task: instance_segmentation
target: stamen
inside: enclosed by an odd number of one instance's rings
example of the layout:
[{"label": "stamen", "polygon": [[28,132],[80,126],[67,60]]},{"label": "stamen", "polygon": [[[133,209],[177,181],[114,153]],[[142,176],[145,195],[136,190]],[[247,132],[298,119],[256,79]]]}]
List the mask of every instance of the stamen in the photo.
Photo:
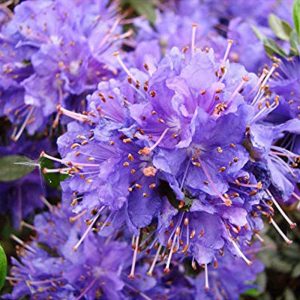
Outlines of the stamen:
[{"label": "stamen", "polygon": [[242,77],[242,81],[240,83],[234,91],[230,97],[228,102],[232,101],[238,94],[243,87],[245,83],[249,81],[249,77],[245,75],[245,76]]},{"label": "stamen", "polygon": [[53,212],[54,210],[54,206],[50,204],[46,198],[42,195],[41,194],[40,199],[48,208],[50,212]]},{"label": "stamen", "polygon": [[83,211],[79,213],[75,216],[69,218],[70,223],[74,223],[75,222],[79,219],[84,215],[85,215],[87,211],[86,209],[84,210]]},{"label": "stamen", "polygon": [[53,169],[43,168],[42,171],[43,174],[57,173],[64,174],[68,174],[68,171],[70,171],[70,168],[59,168]]},{"label": "stamen", "polygon": [[135,245],[133,257],[131,269],[130,273],[128,277],[132,279],[134,278],[135,274],[134,275],[135,271],[135,267],[137,258],[138,249],[139,241],[139,234],[136,238],[135,243]]},{"label": "stamen", "polygon": [[29,111],[23,123],[20,128],[19,132],[15,135],[12,135],[11,137],[14,142],[18,141],[18,140],[24,131],[34,111],[35,107],[32,106]]},{"label": "stamen", "polygon": [[57,104],[57,109],[59,114],[62,114],[69,117],[73,119],[81,122],[85,122],[89,120],[88,116],[68,110],[64,108],[59,104],[58,106]]},{"label": "stamen", "polygon": [[193,270],[197,270],[197,267],[194,256],[193,255],[191,265]]},{"label": "stamen", "polygon": [[97,279],[96,278],[85,288],[84,289],[80,295],[74,300],[79,300],[83,298],[87,293],[94,285],[96,283]]},{"label": "stamen", "polygon": [[170,271],[170,266],[171,260],[173,253],[175,244],[178,237],[178,236],[176,233],[173,239],[172,244],[172,245],[170,249],[169,254],[167,261],[166,266],[164,270],[164,273],[169,273]]},{"label": "stamen", "polygon": [[278,64],[274,63],[272,66],[272,68],[270,70],[267,74],[263,81],[261,82],[260,87],[256,95],[251,103],[251,105],[255,105],[258,100],[262,97],[264,88],[265,88],[265,85],[271,76],[272,74],[278,66]]},{"label": "stamen", "polygon": [[262,243],[264,243],[265,242],[263,238],[257,233],[255,233],[255,237]]},{"label": "stamen", "polygon": [[19,238],[13,234],[10,235],[10,236],[14,241],[18,243],[23,247],[28,250],[34,253],[36,253],[35,249],[34,249],[30,246],[28,245],[23,241]]},{"label": "stamen", "polygon": [[25,227],[32,230],[38,232],[42,232],[34,226],[24,221],[21,221],[21,227]]},{"label": "stamen", "polygon": [[161,142],[169,130],[169,128],[167,128],[163,131],[162,135],[159,138],[150,148],[148,147],[146,147],[140,150],[139,153],[140,154],[145,155],[149,155]]},{"label": "stamen", "polygon": [[98,46],[98,48],[101,48],[107,41],[111,35],[115,30],[122,19],[121,18],[117,18],[111,28],[109,28],[108,32],[105,34],[103,38],[100,42]]},{"label": "stamen", "polygon": [[224,66],[226,62],[226,61],[228,58],[233,42],[233,40],[229,39],[227,42],[227,47],[222,61],[221,65]]},{"label": "stamen", "polygon": [[89,225],[87,229],[82,236],[75,246],[73,248],[74,251],[77,251],[79,247],[86,237],[93,227],[95,223],[100,215],[100,214],[104,208],[105,207],[101,207],[99,211],[94,218],[90,225]]},{"label": "stamen", "polygon": [[276,230],[284,240],[288,245],[289,243],[289,245],[293,243],[293,241],[288,238],[283,232],[277,224],[273,219],[274,218],[270,218],[270,223],[273,225]]},{"label": "stamen", "polygon": [[209,290],[209,281],[208,272],[208,268],[207,264],[204,265],[205,269],[205,290]]},{"label": "stamen", "polygon": [[196,36],[197,26],[198,28],[197,24],[193,24],[192,27],[192,33],[191,46],[191,50],[192,56],[194,56],[195,50],[195,42]]},{"label": "stamen", "polygon": [[234,240],[235,239],[231,238],[231,241],[235,249],[241,258],[249,265],[253,264],[252,263],[243,253],[237,244]]},{"label": "stamen", "polygon": [[272,202],[274,203],[276,207],[283,217],[288,223],[289,224],[291,229],[293,229],[297,226],[296,223],[292,222],[290,219],[283,210],[268,189],[267,191],[266,189],[267,194],[271,197]]},{"label": "stamen", "polygon": [[44,157],[50,160],[58,162],[62,164],[67,165],[67,163],[61,159],[57,158],[53,156],[49,155],[43,151],[42,151],[40,155],[40,157]]},{"label": "stamen", "polygon": [[219,191],[217,187],[214,183],[206,167],[206,163],[205,165],[202,160],[201,162],[199,158],[200,163],[202,167],[202,169],[212,189],[219,197],[223,201],[226,206],[231,206],[232,202],[229,198],[225,198]]},{"label": "stamen", "polygon": [[118,51],[113,54],[117,59],[118,62],[127,75],[136,82],[137,82],[137,80],[126,66],[123,61],[121,57],[120,56],[119,52]]},{"label": "stamen", "polygon": [[160,244],[155,255],[154,259],[148,272],[147,271],[147,275],[152,276],[153,272],[154,269],[159,256],[160,250],[161,252],[162,245]]},{"label": "stamen", "polygon": [[169,130],[169,128],[166,128],[163,132],[159,139],[157,140],[155,144],[150,147],[151,152],[152,151],[158,146],[165,136]]}]

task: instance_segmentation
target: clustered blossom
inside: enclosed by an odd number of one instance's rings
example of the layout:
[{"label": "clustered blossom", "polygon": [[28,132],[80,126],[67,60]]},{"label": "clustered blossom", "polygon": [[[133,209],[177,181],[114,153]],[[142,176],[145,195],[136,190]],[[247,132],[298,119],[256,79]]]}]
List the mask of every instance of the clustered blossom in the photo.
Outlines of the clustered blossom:
[{"label": "clustered blossom", "polygon": [[109,1],[98,0],[86,2],[78,1],[66,1],[49,0],[45,1],[26,1],[17,6],[14,14],[9,21],[2,25],[1,32],[1,78],[0,82],[1,92],[1,114],[9,117],[12,122],[20,127],[13,136],[16,141],[25,129],[31,134],[44,128],[49,121],[51,115],[55,112],[58,104],[67,105],[73,109],[83,108],[82,101],[84,102],[85,96],[95,88],[98,82],[114,76],[117,71],[111,59],[114,51],[119,47],[122,36],[119,24],[121,20],[114,5],[109,6]]},{"label": "clustered blossom", "polygon": [[[57,141],[62,159],[58,159],[42,154],[62,164],[56,171],[69,174],[70,178],[62,183],[64,201],[71,204],[75,213],[84,214],[98,231],[104,226],[97,226],[97,221],[115,229],[124,224],[133,236],[134,252],[130,277],[134,277],[137,254],[139,247],[151,252],[155,244],[158,248],[148,273],[152,274],[159,254],[162,249],[167,252],[164,271],[169,273],[173,256],[181,259],[186,255],[205,267],[217,261],[218,252],[229,252],[243,259],[248,265],[252,263],[242,250],[255,236],[261,239],[259,233],[263,226],[262,217],[266,217],[287,243],[292,243],[273,220],[274,211],[273,204],[294,229],[295,225],[287,216],[278,202],[282,203],[295,195],[295,187],[299,179],[296,154],[280,146],[278,142],[288,133],[298,134],[300,122],[296,119],[278,125],[267,122],[267,118],[279,105],[279,97],[271,93],[266,85],[269,78],[277,67],[276,63],[259,77],[247,71],[242,65],[228,62],[228,56],[233,42],[229,41],[223,59],[217,60],[212,49],[203,51],[195,47],[183,52],[174,47],[159,64],[144,64],[144,70],[126,67],[119,53],[115,55],[127,76],[118,82],[114,80],[99,84],[97,91],[88,98],[88,110],[84,115],[65,110],[65,114],[77,120],[68,125],[68,131]],[[280,158],[289,154],[287,162]],[[140,241],[146,235],[146,242]],[[74,246],[79,247],[82,240]]]},{"label": "clustered blossom", "polygon": [[[4,295],[5,299],[28,297],[32,299],[238,299],[240,294],[254,287],[253,282],[264,266],[255,258],[264,241],[262,233],[266,222],[289,245],[292,241],[275,220],[279,214],[293,230],[297,225],[285,211],[285,205],[300,203],[299,184],[300,131],[299,108],[299,57],[283,60],[268,58],[252,27],[258,28],[267,36],[274,35],[267,27],[267,16],[278,11],[287,19],[290,6],[274,0],[266,1],[259,6],[253,2],[236,1],[192,0],[159,1],[155,12],[156,20],[150,22],[142,16],[124,20],[115,1],[28,0],[15,7],[14,15],[5,9],[0,11],[1,74],[0,81],[0,114],[13,124],[4,137],[10,135],[15,143],[0,149],[1,156],[12,154],[24,154],[37,159],[50,161],[52,167],[40,165],[38,170],[17,181],[0,185],[1,192],[7,194],[0,200],[0,213],[10,211],[16,226],[20,224],[35,233],[28,243],[13,234],[19,259],[13,258],[10,274],[7,278],[13,287],[12,293]],[[40,184],[42,176],[61,175],[61,202],[55,206],[45,198],[45,186]],[[57,151],[45,141],[47,136],[57,139]],[[134,30],[125,31],[121,25],[129,22]],[[35,208],[45,210],[32,217]],[[6,204],[9,198],[17,205]],[[24,130],[33,137],[24,136]]]}]

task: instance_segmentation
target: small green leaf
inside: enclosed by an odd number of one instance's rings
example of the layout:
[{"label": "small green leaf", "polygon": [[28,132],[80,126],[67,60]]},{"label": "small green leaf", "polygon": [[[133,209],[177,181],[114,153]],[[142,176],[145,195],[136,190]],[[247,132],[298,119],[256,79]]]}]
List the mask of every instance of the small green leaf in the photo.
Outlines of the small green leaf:
[{"label": "small green leaf", "polygon": [[7,259],[4,251],[1,245],[0,246],[0,291],[4,285],[7,272]]},{"label": "small green leaf", "polygon": [[273,14],[272,13],[269,17],[269,24],[271,28],[277,37],[282,40],[289,41],[289,40],[292,30],[291,26],[286,22],[283,20],[282,20],[275,15]]},{"label": "small green leaf", "polygon": [[299,49],[298,51],[299,43],[299,38],[295,30],[293,30],[290,36],[290,55],[294,56],[298,56],[299,54]]},{"label": "small green leaf", "polygon": [[35,166],[35,162],[24,156],[14,155],[10,155],[12,156],[5,156],[0,158],[0,181],[7,182],[22,178],[24,176],[30,173],[34,170]]},{"label": "small green leaf", "polygon": [[297,298],[291,289],[287,288],[285,291],[284,296],[284,300],[297,300]]},{"label": "small green leaf", "polygon": [[293,18],[295,29],[299,37],[300,37],[300,0],[294,0],[293,9]]},{"label": "small green leaf", "polygon": [[54,167],[54,163],[50,159],[43,157],[41,157],[39,161],[40,167],[41,171],[42,169],[43,176],[46,182],[49,186],[53,188],[57,188],[60,186],[60,182],[64,180],[70,176],[66,174],[56,173],[45,173],[44,174],[43,169],[53,169]]},{"label": "small green leaf", "polygon": [[300,263],[299,263],[293,268],[292,277],[295,278],[296,278],[300,276]]},{"label": "small green leaf", "polygon": [[265,50],[269,56],[274,56],[276,54],[282,57],[287,57],[287,56],[283,49],[278,46],[274,40],[267,38],[265,39],[264,40],[264,44]]},{"label": "small green leaf", "polygon": [[264,41],[266,37],[264,36],[266,35],[262,34],[258,27],[257,27],[253,25],[252,24],[252,29],[254,32],[254,33],[260,41]]},{"label": "small green leaf", "polygon": [[243,294],[243,295],[248,296],[254,297],[258,297],[261,293],[260,291],[254,288],[248,290],[244,293]]},{"label": "small green leaf", "polygon": [[148,0],[147,1],[137,0],[128,0],[129,3],[134,10],[140,15],[146,16],[147,19],[153,24],[155,21],[156,17],[155,8],[153,2]]}]

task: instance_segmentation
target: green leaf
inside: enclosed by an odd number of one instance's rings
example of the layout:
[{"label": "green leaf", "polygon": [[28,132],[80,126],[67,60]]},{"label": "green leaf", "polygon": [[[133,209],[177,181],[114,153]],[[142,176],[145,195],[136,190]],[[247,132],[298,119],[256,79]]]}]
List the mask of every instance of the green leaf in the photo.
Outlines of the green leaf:
[{"label": "green leaf", "polygon": [[269,24],[271,28],[277,37],[282,40],[289,41],[289,40],[292,30],[291,26],[286,22],[283,20],[282,20],[275,15],[274,14],[270,14],[269,19]]},{"label": "green leaf", "polygon": [[266,37],[264,36],[266,35],[262,34],[258,27],[257,27],[253,25],[252,24],[252,29],[254,32],[254,33],[260,41],[264,41]]},{"label": "green leaf", "polygon": [[4,285],[7,272],[7,259],[4,251],[1,245],[0,246],[0,291]]},{"label": "green leaf", "polygon": [[300,263],[298,263],[294,268],[292,273],[292,277],[295,278],[299,277],[300,275]]},{"label": "green leaf", "polygon": [[284,295],[284,300],[297,300],[297,298],[291,289],[286,289]]},{"label": "green leaf", "polygon": [[298,56],[299,54],[298,45],[299,47],[299,38],[295,30],[293,30],[290,36],[290,55],[294,56]]},{"label": "green leaf", "polygon": [[129,4],[139,15],[147,16],[145,17],[153,24],[155,21],[156,17],[155,8],[153,2],[149,0],[128,0]]},{"label": "green leaf", "polygon": [[282,57],[287,57],[287,56],[283,49],[278,46],[274,40],[267,38],[265,39],[264,40],[264,44],[265,50],[269,56],[274,56],[276,54]]},{"label": "green leaf", "polygon": [[293,9],[293,18],[295,29],[299,37],[300,37],[300,0],[294,0]]},{"label": "green leaf", "polygon": [[0,158],[0,181],[7,182],[22,178],[24,176],[30,173],[34,170],[35,166],[35,162],[24,156],[14,155],[10,155],[12,156],[5,156]]},{"label": "green leaf", "polygon": [[[49,186],[53,188],[57,188],[60,186],[60,182],[64,180],[70,176],[66,174],[54,173],[46,173],[42,172],[44,179]],[[54,164],[53,161],[47,158],[43,157],[42,156],[39,160],[40,168],[43,172],[43,169],[52,169],[54,168]]]},{"label": "green leaf", "polygon": [[248,290],[244,293],[243,294],[243,295],[248,296],[254,297],[258,297],[261,293],[260,291],[254,288]]}]

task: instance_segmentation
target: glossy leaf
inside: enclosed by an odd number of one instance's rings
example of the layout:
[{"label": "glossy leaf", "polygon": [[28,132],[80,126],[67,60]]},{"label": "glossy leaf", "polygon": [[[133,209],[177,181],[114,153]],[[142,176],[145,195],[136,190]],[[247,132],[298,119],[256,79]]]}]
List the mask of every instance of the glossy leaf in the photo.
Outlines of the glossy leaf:
[{"label": "glossy leaf", "polygon": [[135,0],[128,0],[128,1],[130,5],[139,15],[143,15],[144,16],[152,23],[154,23],[156,18],[155,8],[153,2],[148,0],[147,1]]},{"label": "glossy leaf", "polygon": [[[53,188],[57,188],[60,186],[60,182],[68,178],[68,175],[66,174],[54,173],[44,173],[42,172],[44,179],[49,186]],[[49,158],[41,157],[39,161],[40,167],[40,168],[43,172],[43,169],[53,169],[54,167],[54,162],[48,159]]]},{"label": "glossy leaf", "polygon": [[30,173],[34,170],[36,163],[25,156],[13,155],[10,156],[5,156],[1,158],[0,159],[0,181],[5,182],[13,181],[21,178]]},{"label": "glossy leaf", "polygon": [[294,0],[293,11],[293,18],[295,29],[299,37],[300,37],[300,0]]},{"label": "glossy leaf", "polygon": [[0,291],[4,285],[7,272],[7,260],[6,255],[1,245],[0,246]]},{"label": "glossy leaf", "polygon": [[291,27],[288,23],[283,20],[282,20],[275,15],[273,14],[272,13],[269,17],[269,24],[271,28],[277,37],[282,40],[289,41],[290,36],[292,32],[292,28]]},{"label": "glossy leaf", "polygon": [[278,46],[274,40],[268,38],[264,40],[264,46],[267,53],[270,56],[278,55],[282,57],[287,57],[287,56],[283,49]]}]

